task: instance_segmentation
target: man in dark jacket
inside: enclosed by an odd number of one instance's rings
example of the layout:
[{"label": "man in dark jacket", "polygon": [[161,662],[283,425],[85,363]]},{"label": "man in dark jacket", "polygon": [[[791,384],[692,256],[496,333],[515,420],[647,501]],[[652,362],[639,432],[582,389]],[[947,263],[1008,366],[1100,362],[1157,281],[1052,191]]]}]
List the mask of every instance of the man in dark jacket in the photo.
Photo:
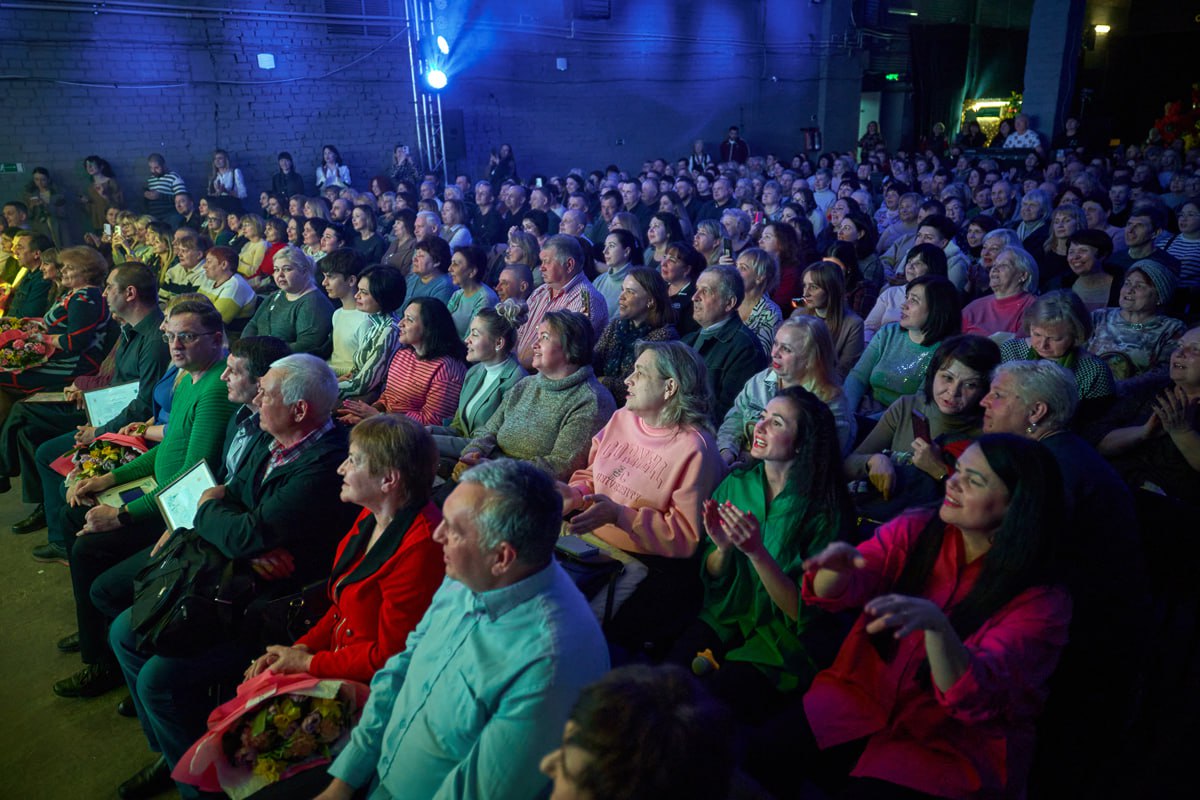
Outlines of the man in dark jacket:
[{"label": "man in dark jacket", "polygon": [[756,337],[738,316],[738,309],[744,298],[744,284],[736,268],[726,265],[716,265],[703,271],[697,280],[693,300],[693,315],[700,329],[683,337],[682,341],[695,349],[704,358],[714,399],[712,419],[718,426],[749,378],[768,366],[768,359]]},{"label": "man in dark jacket", "polygon": [[[261,429],[272,437],[268,445],[253,448],[226,484],[215,486],[202,495],[193,525],[196,533],[228,559],[248,561],[258,575],[268,581],[286,575],[303,584],[327,576],[338,540],[354,519],[356,508],[339,501],[341,481],[336,472],[348,453],[348,433],[330,417],[337,401],[337,378],[325,362],[308,354],[295,354],[276,361],[260,381],[256,401]],[[164,790],[170,786],[169,772],[201,733],[213,704],[206,689],[215,681],[240,675],[246,663],[261,650],[260,644],[234,630],[227,639],[190,658],[164,658],[138,650],[128,608],[115,621],[109,635],[152,749],[163,755],[121,786],[121,795],[149,796],[150,789]],[[159,548],[174,534],[167,532],[158,544]]]}]

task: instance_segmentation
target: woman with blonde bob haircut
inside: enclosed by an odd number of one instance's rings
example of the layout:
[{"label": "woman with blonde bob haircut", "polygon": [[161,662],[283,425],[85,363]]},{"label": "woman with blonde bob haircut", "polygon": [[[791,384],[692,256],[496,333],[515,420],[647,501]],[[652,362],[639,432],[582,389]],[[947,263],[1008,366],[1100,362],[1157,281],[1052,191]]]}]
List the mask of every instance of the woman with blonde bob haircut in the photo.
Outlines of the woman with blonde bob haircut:
[{"label": "woman with blonde bob haircut", "polygon": [[796,316],[784,321],[776,332],[770,354],[770,365],[750,379],[735,400],[716,434],[721,456],[727,465],[742,461],[749,448],[750,432],[771,399],[781,390],[790,386],[798,386],[811,392],[829,407],[834,418],[839,444],[843,454],[848,452],[854,440],[856,423],[847,403],[836,368],[837,361],[828,327],[822,319],[810,316]]}]

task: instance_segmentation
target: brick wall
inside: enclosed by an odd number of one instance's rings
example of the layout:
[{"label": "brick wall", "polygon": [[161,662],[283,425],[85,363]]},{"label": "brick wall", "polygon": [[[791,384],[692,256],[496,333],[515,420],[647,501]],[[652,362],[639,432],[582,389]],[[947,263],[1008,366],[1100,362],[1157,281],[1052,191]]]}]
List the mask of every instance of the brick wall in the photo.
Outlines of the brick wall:
[{"label": "brick wall", "polygon": [[[388,164],[392,145],[415,140],[406,38],[329,35],[325,19],[289,16],[288,12],[322,14],[321,0],[256,3],[252,8],[277,17],[215,13],[226,4],[191,0],[191,19],[176,5],[148,4],[142,13],[37,11],[0,9],[0,75],[24,77],[2,82],[8,119],[0,137],[0,161],[46,166],[73,196],[85,183],[81,159],[93,152],[111,161],[128,198],[139,196],[148,152],[160,151],[197,191],[207,180],[213,147],[228,149],[254,195],[269,183],[278,149],[290,150],[308,183],[325,142],[337,144],[359,186]],[[443,107],[462,110],[467,157],[450,167],[480,174],[492,147],[511,142],[523,174],[616,164],[636,169],[645,157],[682,155],[697,135],[716,145],[728,124],[738,123],[756,152],[797,150],[798,127],[822,125],[827,147],[848,146],[856,130],[860,66],[855,53],[821,44],[847,30],[846,4],[774,0],[682,3],[674,0],[613,0],[611,21],[572,21],[565,16],[563,0],[481,0],[464,16],[453,1],[441,12],[453,49]],[[0,175],[0,197],[17,197],[27,175]],[[257,52],[272,52],[278,67],[268,73],[255,64]],[[556,58],[567,59],[566,71],[556,69]]]}]

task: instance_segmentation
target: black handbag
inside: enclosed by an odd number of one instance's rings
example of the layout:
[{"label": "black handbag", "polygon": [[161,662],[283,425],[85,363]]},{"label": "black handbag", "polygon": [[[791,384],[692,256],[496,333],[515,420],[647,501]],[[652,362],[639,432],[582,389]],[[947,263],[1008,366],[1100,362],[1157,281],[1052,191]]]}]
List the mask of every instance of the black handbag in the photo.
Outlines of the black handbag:
[{"label": "black handbag", "polygon": [[273,645],[291,645],[318,622],[331,605],[327,590],[328,578],[324,578],[302,586],[293,586],[291,591],[275,592],[255,599],[245,613],[246,625],[253,628],[253,635],[262,647]]},{"label": "black handbag", "polygon": [[131,611],[131,624],[137,647],[144,652],[165,656],[185,657],[199,654],[216,644],[233,640],[239,635],[241,618],[254,592],[254,578],[247,565],[227,557],[214,545],[204,540],[192,530],[179,529],[164,546],[139,572],[134,580],[134,601]]}]

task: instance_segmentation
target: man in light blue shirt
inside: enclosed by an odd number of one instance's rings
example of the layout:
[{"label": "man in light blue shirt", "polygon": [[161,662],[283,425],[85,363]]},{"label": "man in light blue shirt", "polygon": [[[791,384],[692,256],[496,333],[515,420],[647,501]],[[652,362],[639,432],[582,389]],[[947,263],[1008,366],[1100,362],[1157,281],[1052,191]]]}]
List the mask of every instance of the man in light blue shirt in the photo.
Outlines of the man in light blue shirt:
[{"label": "man in light blue shirt", "polygon": [[526,800],[540,793],[547,781],[537,768],[542,754],[556,747],[570,709],[581,688],[606,672],[610,664],[604,639],[587,602],[552,557],[561,524],[562,501],[550,477],[525,462],[504,460],[484,463],[466,472],[444,505],[444,518],[433,537],[444,546],[446,578],[403,652],[391,658],[372,680],[370,699],[346,749],[327,770],[335,778],[319,798],[349,800],[356,788],[371,784],[370,798],[473,798]]}]

